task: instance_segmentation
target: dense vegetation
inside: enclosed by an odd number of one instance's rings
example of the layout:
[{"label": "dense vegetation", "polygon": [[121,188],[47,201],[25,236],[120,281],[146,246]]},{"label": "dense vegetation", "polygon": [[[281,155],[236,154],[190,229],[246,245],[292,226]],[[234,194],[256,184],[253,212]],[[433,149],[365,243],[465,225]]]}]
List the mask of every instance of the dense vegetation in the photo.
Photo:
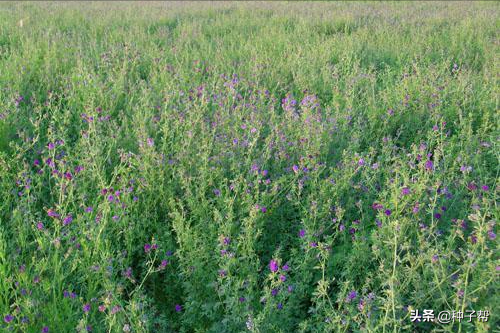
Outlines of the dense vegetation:
[{"label": "dense vegetation", "polygon": [[[498,2],[315,3],[0,3],[0,330],[8,332],[353,332],[490,332],[499,324],[498,284],[500,268],[497,237],[498,150]],[[410,315],[414,309],[441,311],[490,311],[489,321],[411,322]]]}]

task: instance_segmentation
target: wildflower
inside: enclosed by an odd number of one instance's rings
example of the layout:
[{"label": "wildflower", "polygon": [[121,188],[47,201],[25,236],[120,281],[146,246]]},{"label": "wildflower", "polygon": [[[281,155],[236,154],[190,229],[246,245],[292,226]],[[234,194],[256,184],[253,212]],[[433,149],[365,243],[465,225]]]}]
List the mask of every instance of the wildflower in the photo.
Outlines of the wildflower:
[{"label": "wildflower", "polygon": [[49,327],[48,326],[44,326],[41,331],[43,333],[48,333],[49,331]]},{"label": "wildflower", "polygon": [[365,163],[364,159],[362,158],[358,160],[358,164],[359,166],[363,166]]},{"label": "wildflower", "polygon": [[287,278],[286,277],[285,275],[280,275],[280,280],[283,282],[285,282]]},{"label": "wildflower", "polygon": [[160,265],[160,269],[164,269],[168,264],[168,260],[162,260]]},{"label": "wildflower", "polygon": [[356,298],[357,296],[357,292],[354,290],[350,292],[349,293],[347,297],[347,300],[345,301],[349,302]]},{"label": "wildflower", "polygon": [[220,196],[221,195],[221,191],[218,189],[214,189],[213,192],[216,196]]},{"label": "wildflower", "polygon": [[111,309],[111,314],[115,314],[121,310],[121,307],[117,305],[115,306]]},{"label": "wildflower", "polygon": [[9,323],[15,318],[11,315],[9,314],[4,317],[4,321],[7,323]]},{"label": "wildflower", "polygon": [[406,195],[410,194],[410,189],[408,187],[404,187],[401,191],[401,193],[403,196]]},{"label": "wildflower", "polygon": [[435,254],[435,255],[432,256],[432,262],[435,263],[439,260],[439,256]]},{"label": "wildflower", "polygon": [[379,228],[382,227],[382,222],[379,220],[377,219],[375,220],[376,224]]},{"label": "wildflower", "polygon": [[43,230],[44,228],[44,226],[42,222],[38,222],[37,225],[37,229],[39,230]]},{"label": "wildflower", "polygon": [[98,308],[99,312],[104,312],[106,308],[105,305],[99,305]]},{"label": "wildflower", "polygon": [[154,144],[154,140],[151,138],[147,138],[147,142],[148,146],[152,147]]},{"label": "wildflower", "polygon": [[55,148],[55,144],[51,142],[49,142],[47,146],[49,150],[51,150]]},{"label": "wildflower", "polygon": [[93,211],[93,207],[90,206],[86,208],[85,211],[87,213],[89,213]]},{"label": "wildflower", "polygon": [[282,303],[278,303],[277,305],[277,309],[281,310],[282,308],[283,310],[283,306]]},{"label": "wildflower", "polygon": [[271,295],[274,296],[276,296],[278,293],[278,289],[274,288],[271,290]]},{"label": "wildflower", "polygon": [[175,307],[175,311],[177,312],[181,312],[182,310],[182,306],[178,304],[176,304]]},{"label": "wildflower", "polygon": [[292,286],[294,285],[289,285],[287,289],[289,293],[293,292],[294,287]]},{"label": "wildflower", "polygon": [[487,192],[489,190],[489,186],[488,185],[484,185],[481,187],[484,192]]},{"label": "wildflower", "polygon": [[297,174],[299,171],[299,167],[297,165],[293,165],[292,168],[293,172]]},{"label": "wildflower", "polygon": [[276,260],[272,259],[269,264],[269,269],[270,267],[271,272],[275,272],[278,271],[278,262]]},{"label": "wildflower", "polygon": [[306,232],[305,231],[304,229],[300,229],[298,234],[300,238],[303,238],[304,237]]},{"label": "wildflower", "polygon": [[494,230],[489,230],[488,232],[488,236],[490,239],[491,240],[497,239],[496,238],[496,234],[492,231]]},{"label": "wildflower", "polygon": [[51,209],[50,208],[47,212],[47,213],[49,217],[52,217],[56,218],[60,216],[60,215],[53,210]]},{"label": "wildflower", "polygon": [[63,223],[65,226],[69,224],[73,221],[73,217],[70,215],[69,215],[65,217],[63,221]]},{"label": "wildflower", "polygon": [[88,313],[90,310],[90,304],[86,303],[88,304],[84,304],[83,307],[83,311],[84,313]]},{"label": "wildflower", "polygon": [[439,213],[435,213],[434,216],[436,219],[440,219],[441,218],[441,214]]},{"label": "wildflower", "polygon": [[284,271],[288,271],[289,270],[289,266],[290,265],[287,264],[283,265],[282,270]]},{"label": "wildflower", "polygon": [[244,298],[246,297],[239,297],[239,302],[243,303],[243,301],[244,303],[246,299]]},{"label": "wildflower", "polygon": [[151,244],[147,243],[144,245],[144,251],[145,253],[149,253],[152,247]]},{"label": "wildflower", "polygon": [[388,210],[384,210],[386,211],[384,212],[386,216],[390,216],[392,213],[390,209],[386,209]]},{"label": "wildflower", "polygon": [[220,269],[218,272],[218,273],[220,277],[224,277],[227,276],[227,271],[223,269]]},{"label": "wildflower", "polygon": [[427,160],[425,164],[425,168],[429,171],[431,171],[434,167],[433,162],[431,160]]},{"label": "wildflower", "polygon": [[267,211],[267,208],[264,206],[261,207],[261,212],[264,213],[268,212]]}]

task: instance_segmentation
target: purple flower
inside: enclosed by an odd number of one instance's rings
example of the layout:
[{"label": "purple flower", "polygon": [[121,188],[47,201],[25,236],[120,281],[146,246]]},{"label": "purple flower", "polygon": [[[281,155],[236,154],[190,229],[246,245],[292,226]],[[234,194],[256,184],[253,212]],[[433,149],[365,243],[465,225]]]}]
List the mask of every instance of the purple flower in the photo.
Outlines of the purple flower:
[{"label": "purple flower", "polygon": [[86,303],[88,304],[84,304],[83,307],[83,311],[84,313],[88,313],[90,310],[90,304]]},{"label": "purple flower", "polygon": [[93,207],[90,206],[86,208],[85,211],[85,212],[89,213],[93,211]]},{"label": "purple flower", "polygon": [[274,288],[273,288],[271,292],[271,293],[272,296],[276,296],[278,293],[278,289]]},{"label": "purple flower", "polygon": [[361,157],[358,161],[358,164],[359,166],[363,166],[365,163],[364,159],[362,158]]},{"label": "purple flower", "polygon": [[406,195],[410,194],[410,189],[408,187],[404,187],[401,191],[401,193],[403,196]]},{"label": "purple flower", "polygon": [[484,185],[481,187],[483,191],[487,192],[489,190],[489,186],[488,185]]},{"label": "purple flower", "polygon": [[287,278],[286,277],[285,275],[280,275],[280,280],[283,282],[285,282]]},{"label": "purple flower", "polygon": [[38,222],[37,225],[37,229],[39,230],[43,230],[44,226],[42,222]]},{"label": "purple flower", "polygon": [[272,259],[269,264],[269,269],[270,267],[271,272],[275,272],[278,271],[278,262],[276,260]]},{"label": "purple flower", "polygon": [[433,167],[433,162],[431,160],[427,160],[425,164],[425,168],[430,171],[431,170],[432,170],[434,166]]},{"label": "purple flower", "polygon": [[243,301],[244,303],[246,299],[244,298],[246,297],[239,297],[239,302],[243,303]]},{"label": "purple flower", "polygon": [[267,211],[267,208],[264,206],[261,207],[261,212],[264,213],[268,212]]},{"label": "purple flower", "polygon": [[293,292],[294,287],[292,286],[294,285],[289,285],[288,288],[287,287],[289,293]]},{"label": "purple flower", "polygon": [[281,310],[283,307],[282,303],[278,303],[277,305],[277,309]]},{"label": "purple flower", "polygon": [[376,224],[379,228],[382,227],[382,222],[379,220],[377,219],[375,220]]},{"label": "purple flower", "polygon": [[48,333],[49,331],[49,327],[48,326],[44,326],[41,330],[42,333]]},{"label": "purple flower", "polygon": [[65,226],[69,224],[73,221],[73,217],[70,215],[69,215],[65,217],[63,221],[63,223]]},{"label": "purple flower", "polygon": [[109,195],[108,197],[108,201],[111,202],[113,202],[115,198],[114,197],[113,195]]},{"label": "purple flower", "polygon": [[356,298],[357,296],[357,292],[354,290],[350,292],[349,293],[347,297],[347,302],[349,302]]},{"label": "purple flower", "polygon": [[47,213],[49,217],[52,217],[56,218],[60,216],[60,215],[53,210],[51,209],[50,208],[47,212]]},{"label": "purple flower", "polygon": [[213,192],[216,196],[220,196],[221,195],[221,191],[218,189],[214,189]]},{"label": "purple flower", "polygon": [[300,229],[298,234],[300,238],[303,238],[304,237],[306,232],[305,231],[304,229]]},{"label": "purple flower", "polygon": [[144,245],[144,252],[146,253],[150,252],[151,248],[152,248],[151,244],[147,243]]},{"label": "purple flower", "polygon": [[15,318],[11,315],[9,314],[4,317],[4,321],[7,323],[9,323]]},{"label": "purple flower", "polygon": [[168,264],[169,263],[168,260],[162,260],[160,265],[160,269],[164,269]]},{"label": "purple flower", "polygon": [[298,173],[299,171],[299,167],[297,165],[293,165],[292,168],[292,169],[294,173]]},{"label": "purple flower", "polygon": [[182,306],[178,304],[176,304],[175,307],[175,311],[177,312],[181,312],[182,310]]},{"label": "purple flower", "polygon": [[154,140],[151,138],[147,138],[147,142],[148,146],[152,147],[154,144]]},{"label": "purple flower", "polygon": [[288,271],[290,269],[288,264],[286,264],[282,266],[282,270],[284,271]]},{"label": "purple flower", "polygon": [[51,142],[49,142],[47,146],[49,150],[51,150],[55,148],[55,144]]},{"label": "purple flower", "polygon": [[384,212],[386,216],[390,216],[392,212],[390,211],[392,210],[386,209],[388,210],[384,210],[386,211]]},{"label": "purple flower", "polygon": [[435,213],[434,216],[436,219],[440,219],[441,218],[441,214],[439,213]]},{"label": "purple flower", "polygon": [[492,240],[496,239],[496,234],[492,231],[494,230],[489,230],[488,233],[488,237]]},{"label": "purple flower", "polygon": [[439,256],[437,255],[433,255],[432,258],[432,262],[435,263],[439,260]]}]

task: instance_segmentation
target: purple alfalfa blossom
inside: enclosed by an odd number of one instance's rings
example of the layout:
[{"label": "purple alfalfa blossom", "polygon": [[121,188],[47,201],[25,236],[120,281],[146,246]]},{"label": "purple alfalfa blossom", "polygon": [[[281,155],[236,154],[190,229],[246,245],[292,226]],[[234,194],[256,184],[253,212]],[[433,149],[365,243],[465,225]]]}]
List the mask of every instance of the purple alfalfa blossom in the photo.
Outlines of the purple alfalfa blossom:
[{"label": "purple alfalfa blossom", "polygon": [[286,264],[282,266],[282,270],[286,272],[287,270],[288,272],[290,268],[288,264]]},{"label": "purple alfalfa blossom", "polygon": [[112,194],[107,197],[109,198],[107,198],[110,203],[114,202],[115,200],[114,194],[113,196]]},{"label": "purple alfalfa blossom", "polygon": [[283,307],[282,303],[278,303],[277,305],[277,309],[279,310],[283,309]]},{"label": "purple alfalfa blossom", "polygon": [[299,171],[299,167],[297,165],[293,165],[292,168],[293,172],[297,174]]},{"label": "purple alfalfa blossom", "polygon": [[375,202],[372,204],[372,208],[375,210],[379,210],[383,209],[383,205],[379,203]]},{"label": "purple alfalfa blossom", "polygon": [[279,267],[277,260],[273,259],[272,258],[269,264],[269,267],[271,271],[272,273],[273,271],[273,273],[278,271]]},{"label": "purple alfalfa blossom", "polygon": [[353,290],[349,292],[346,299],[346,302],[349,302],[353,300],[357,297],[357,292],[354,290]]},{"label": "purple alfalfa blossom", "polygon": [[266,213],[267,212],[267,208],[265,206],[261,206],[260,210],[261,210],[262,213]]},{"label": "purple alfalfa blossom", "polygon": [[60,214],[59,214],[52,209],[48,209],[47,213],[49,217],[57,218],[60,217]]},{"label": "purple alfalfa blossom", "polygon": [[271,290],[271,294],[273,297],[277,295],[279,291],[277,290],[279,289],[274,288]]},{"label": "purple alfalfa blossom", "polygon": [[222,239],[223,244],[227,246],[228,245],[229,245],[231,241],[229,237],[223,237],[223,241]]},{"label": "purple alfalfa blossom", "polygon": [[51,142],[50,141],[47,145],[48,150],[53,150],[55,148],[55,144]]},{"label": "purple alfalfa blossom", "polygon": [[358,164],[359,166],[363,166],[365,164],[365,160],[362,158],[361,157],[358,161]]},{"label": "purple alfalfa blossom", "polygon": [[70,214],[64,218],[63,221],[63,225],[67,226],[68,225],[73,221],[73,218],[71,214]]},{"label": "purple alfalfa blossom", "polygon": [[306,231],[304,229],[300,229],[298,234],[300,238],[301,238],[305,237]]},{"label": "purple alfalfa blossom", "polygon": [[169,261],[165,259],[163,260],[162,260],[160,264],[159,269],[165,269],[169,262]]},{"label": "purple alfalfa blossom", "polygon": [[390,216],[392,213],[393,212],[389,209],[386,209],[384,212],[386,216]]},{"label": "purple alfalfa blossom", "polygon": [[218,275],[221,277],[226,277],[227,275],[227,271],[223,269],[221,269],[218,271]]},{"label": "purple alfalfa blossom", "polygon": [[242,296],[240,297],[239,298],[239,302],[242,303],[246,301],[246,298]]},{"label": "purple alfalfa blossom", "polygon": [[489,186],[488,185],[484,185],[480,188],[485,192],[489,191]]},{"label": "purple alfalfa blossom", "polygon": [[285,282],[287,280],[286,276],[282,274],[283,275],[280,275],[279,279],[283,282]]},{"label": "purple alfalfa blossom", "polygon": [[37,225],[37,229],[41,231],[42,230],[44,229],[44,226],[42,222],[38,222]]},{"label": "purple alfalfa blossom", "polygon": [[294,286],[293,285],[289,285],[287,288],[288,292],[291,293],[293,292],[294,288]]},{"label": "purple alfalfa blossom", "polygon": [[404,196],[408,195],[412,192],[411,191],[408,187],[403,187],[401,191],[401,195]]},{"label": "purple alfalfa blossom", "polygon": [[41,330],[42,333],[48,333],[49,331],[49,327],[48,326],[44,326]]},{"label": "purple alfalfa blossom", "polygon": [[434,263],[437,263],[439,259],[439,257],[436,253],[435,255],[433,255],[431,260],[433,264]]},{"label": "purple alfalfa blossom", "polygon": [[434,216],[435,219],[440,219],[441,218],[441,214],[439,213],[435,213]]},{"label": "purple alfalfa blossom", "polygon": [[489,230],[488,233],[488,237],[491,239],[489,240],[493,240],[496,239],[496,235],[493,230]]},{"label": "purple alfalfa blossom", "polygon": [[218,189],[214,189],[213,192],[215,195],[216,196],[220,196],[221,195],[221,191]]},{"label": "purple alfalfa blossom", "polygon": [[145,253],[149,253],[151,251],[152,247],[152,245],[148,243],[147,243],[145,244],[144,245],[144,251]]},{"label": "purple alfalfa blossom", "polygon": [[179,304],[175,304],[175,308],[174,306],[176,312],[181,312],[182,310],[182,306]]},{"label": "purple alfalfa blossom", "polygon": [[310,245],[310,247],[315,248],[318,246],[317,242],[311,242]]},{"label": "purple alfalfa blossom", "polygon": [[432,161],[431,160],[427,160],[425,164],[425,168],[426,170],[431,171],[434,169],[434,165]]},{"label": "purple alfalfa blossom", "polygon": [[121,307],[119,305],[115,305],[111,310],[111,314],[115,314],[120,311],[121,311]]},{"label": "purple alfalfa blossom", "polygon": [[375,220],[377,227],[381,228],[379,227],[382,227],[382,222],[380,220],[377,219]]},{"label": "purple alfalfa blossom", "polygon": [[151,138],[147,138],[147,145],[151,147],[154,146],[154,140]]},{"label": "purple alfalfa blossom", "polygon": [[417,202],[412,209],[412,211],[415,215],[416,214],[419,212],[419,203]]},{"label": "purple alfalfa blossom", "polygon": [[14,318],[15,317],[10,314],[6,314],[8,315],[4,316],[4,322],[6,323],[10,323]]},{"label": "purple alfalfa blossom", "polygon": [[89,303],[87,303],[83,305],[83,311],[84,313],[88,313],[90,311],[91,307]]},{"label": "purple alfalfa blossom", "polygon": [[93,211],[93,207],[89,206],[85,208],[85,212],[87,213],[91,213]]}]

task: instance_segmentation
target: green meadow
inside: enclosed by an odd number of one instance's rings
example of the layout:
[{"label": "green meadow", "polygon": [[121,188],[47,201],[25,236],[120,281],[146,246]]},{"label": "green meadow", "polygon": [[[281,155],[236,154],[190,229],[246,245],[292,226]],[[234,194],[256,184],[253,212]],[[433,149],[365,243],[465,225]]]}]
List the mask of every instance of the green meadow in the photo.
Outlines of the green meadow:
[{"label": "green meadow", "polygon": [[4,2],[0,3],[0,332],[8,332],[416,332],[496,332],[499,324],[499,282],[500,266],[498,240],[499,141],[498,90],[500,7],[499,2]]}]

